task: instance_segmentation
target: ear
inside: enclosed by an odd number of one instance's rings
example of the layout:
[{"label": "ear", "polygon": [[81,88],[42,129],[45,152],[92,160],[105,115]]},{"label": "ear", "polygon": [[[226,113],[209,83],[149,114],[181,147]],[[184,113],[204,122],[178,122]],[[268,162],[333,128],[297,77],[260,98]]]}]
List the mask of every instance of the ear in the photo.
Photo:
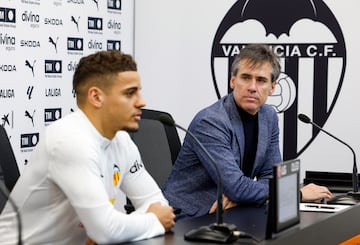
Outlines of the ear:
[{"label": "ear", "polygon": [[88,91],[88,100],[90,104],[97,108],[99,108],[101,107],[105,96],[104,97],[104,93],[100,88],[96,87],[92,86],[94,87],[90,87]]},{"label": "ear", "polygon": [[271,88],[269,92],[269,95],[272,95],[275,90],[277,82],[278,81],[273,81],[271,84]]},{"label": "ear", "polygon": [[231,76],[230,82],[230,86],[232,90],[234,89],[235,85],[235,76]]}]

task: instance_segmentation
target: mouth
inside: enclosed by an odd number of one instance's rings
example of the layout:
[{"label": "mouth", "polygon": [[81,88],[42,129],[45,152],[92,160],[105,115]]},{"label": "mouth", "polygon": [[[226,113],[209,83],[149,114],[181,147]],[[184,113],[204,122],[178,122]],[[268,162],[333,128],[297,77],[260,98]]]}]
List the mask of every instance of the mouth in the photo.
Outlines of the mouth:
[{"label": "mouth", "polygon": [[140,112],[135,114],[133,115],[135,116],[133,116],[136,121],[140,121],[141,119],[141,117],[142,113]]},{"label": "mouth", "polygon": [[244,98],[248,101],[256,101],[259,99],[256,97],[251,96],[247,96]]}]

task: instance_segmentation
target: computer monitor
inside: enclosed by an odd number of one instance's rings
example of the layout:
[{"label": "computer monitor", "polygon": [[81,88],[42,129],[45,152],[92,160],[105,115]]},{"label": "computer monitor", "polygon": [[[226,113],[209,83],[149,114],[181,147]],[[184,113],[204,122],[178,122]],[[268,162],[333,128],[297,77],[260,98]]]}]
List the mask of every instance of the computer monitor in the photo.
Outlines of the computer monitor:
[{"label": "computer monitor", "polygon": [[273,175],[269,182],[269,192],[268,215],[266,239],[272,238],[273,234],[284,230],[300,222],[299,202],[300,202],[299,188],[300,168],[300,159],[293,159],[274,165],[273,170]]}]

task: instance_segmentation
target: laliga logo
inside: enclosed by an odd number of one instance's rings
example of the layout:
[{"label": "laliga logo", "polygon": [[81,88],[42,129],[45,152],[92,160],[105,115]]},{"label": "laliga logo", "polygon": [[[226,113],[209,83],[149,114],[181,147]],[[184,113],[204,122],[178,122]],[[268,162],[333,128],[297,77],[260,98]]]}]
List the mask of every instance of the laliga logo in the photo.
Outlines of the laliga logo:
[{"label": "laliga logo", "polygon": [[211,71],[216,95],[220,98],[231,91],[229,84],[231,76],[231,65],[234,58],[248,43],[267,43],[280,58],[282,71],[274,92],[268,99],[267,103],[275,108],[279,116],[281,139],[283,146],[283,156],[284,160],[296,158],[307,148],[320,131],[298,124],[297,114],[303,112],[309,115],[318,125],[323,126],[331,113],[339,95],[342,86],[346,65],[346,51],[344,38],[340,26],[332,12],[322,0],[240,0],[235,2],[221,22],[214,37],[211,56]]}]

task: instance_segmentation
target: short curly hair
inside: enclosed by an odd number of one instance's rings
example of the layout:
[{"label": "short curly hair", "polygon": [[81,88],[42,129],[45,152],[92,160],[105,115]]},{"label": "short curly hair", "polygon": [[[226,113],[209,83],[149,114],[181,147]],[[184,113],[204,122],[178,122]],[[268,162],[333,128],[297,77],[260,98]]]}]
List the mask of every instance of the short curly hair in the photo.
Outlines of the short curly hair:
[{"label": "short curly hair", "polygon": [[132,56],[118,51],[101,51],[81,58],[77,66],[73,76],[73,89],[76,95],[78,103],[84,100],[86,96],[87,90],[90,86],[96,86],[106,91],[112,84],[112,76],[113,76],[120,72],[133,71],[137,71],[137,65]]}]

